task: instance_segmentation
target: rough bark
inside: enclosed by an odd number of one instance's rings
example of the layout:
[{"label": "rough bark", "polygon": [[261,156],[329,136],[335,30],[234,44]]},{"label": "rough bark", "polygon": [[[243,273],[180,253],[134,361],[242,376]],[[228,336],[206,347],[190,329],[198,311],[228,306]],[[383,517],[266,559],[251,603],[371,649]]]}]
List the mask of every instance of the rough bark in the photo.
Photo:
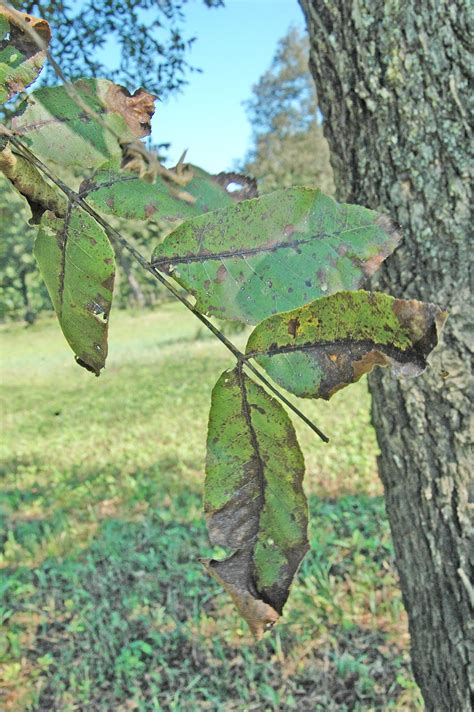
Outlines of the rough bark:
[{"label": "rough bark", "polygon": [[470,300],[471,254],[468,243],[470,197],[469,174],[473,154],[469,154],[468,53],[468,1],[458,0],[385,0],[300,0],[310,33],[310,62],[330,146],[338,197],[388,212],[401,225],[405,240],[383,270],[376,286],[399,297],[420,299],[446,306],[450,313],[441,345],[431,358],[431,368],[416,381],[397,381],[380,371],[369,378],[373,401],[373,419],[382,454],[379,463],[411,636],[413,669],[428,710],[462,712],[474,709],[473,630],[474,616],[473,461],[468,462],[472,440],[468,429],[472,403],[472,304]]}]

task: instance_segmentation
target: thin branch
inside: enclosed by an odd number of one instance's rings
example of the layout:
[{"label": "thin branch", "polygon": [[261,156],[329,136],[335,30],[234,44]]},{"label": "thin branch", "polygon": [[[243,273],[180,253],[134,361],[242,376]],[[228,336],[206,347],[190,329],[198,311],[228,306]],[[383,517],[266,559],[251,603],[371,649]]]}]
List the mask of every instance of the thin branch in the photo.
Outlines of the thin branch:
[{"label": "thin branch", "polygon": [[243,364],[272,392],[304,422],[325,442],[329,442],[329,438],[273,385],[223,333],[206,317],[163,275],[132,245],[114,228],[91,207],[82,197],[54,175],[44,163],[39,159],[16,137],[12,136],[10,140],[21,156],[30,162],[63,191],[70,201],[78,205],[99,223],[110,237],[116,240],[123,247],[132,254],[135,259],[144,269],[150,273],[210,330],[233,355],[237,360],[239,364]]}]

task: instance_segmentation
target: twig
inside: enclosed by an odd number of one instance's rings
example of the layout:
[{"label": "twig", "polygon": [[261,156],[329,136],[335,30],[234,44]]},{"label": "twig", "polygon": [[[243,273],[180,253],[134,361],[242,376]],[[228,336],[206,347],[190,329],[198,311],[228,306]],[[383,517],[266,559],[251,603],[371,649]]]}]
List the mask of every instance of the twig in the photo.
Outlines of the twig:
[{"label": "twig", "polygon": [[78,205],[90,215],[103,227],[107,234],[129,251],[139,264],[150,273],[210,330],[236,358],[239,364],[243,364],[248,369],[271,391],[321,438],[325,443],[329,442],[329,438],[273,385],[248,359],[226,336],[185,297],[181,294],[177,288],[132,245],[114,228],[103,218],[78,194],[52,173],[47,166],[28,149],[18,138],[13,136],[10,140],[22,157],[29,161],[63,191],[70,201]]}]

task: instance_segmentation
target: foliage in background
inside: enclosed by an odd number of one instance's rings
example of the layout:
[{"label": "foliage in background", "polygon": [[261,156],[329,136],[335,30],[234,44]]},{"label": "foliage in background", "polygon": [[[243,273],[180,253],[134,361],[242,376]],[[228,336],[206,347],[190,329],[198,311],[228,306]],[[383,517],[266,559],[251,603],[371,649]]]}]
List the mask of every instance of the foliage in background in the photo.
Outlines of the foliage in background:
[{"label": "foliage in background", "polygon": [[[79,2],[64,0],[60,2],[13,0],[11,4],[22,12],[38,16],[49,22],[54,29],[51,47],[54,56],[60,58],[62,70],[67,79],[74,80],[80,77],[108,76],[124,84],[131,90],[145,84],[149,90],[162,98],[175,91],[186,83],[186,74],[193,69],[185,57],[195,38],[186,36],[183,26],[185,22],[187,0],[89,0]],[[111,67],[109,59],[111,48],[119,47],[119,59],[116,67]],[[52,67],[47,67],[42,80],[48,83],[57,82]],[[217,8],[224,5],[223,0],[201,0],[208,8]]]},{"label": "foliage in background", "polygon": [[245,104],[253,131],[252,146],[243,164],[243,171],[258,178],[260,192],[268,192],[274,189],[302,185],[320,188],[325,193],[332,194],[334,190],[332,171],[329,160],[329,148],[323,133],[314,84],[308,68],[308,37],[295,28],[291,30],[281,39],[270,67],[253,88],[253,97]]},{"label": "foliage in background", "polygon": [[51,309],[51,302],[43,281],[39,273],[33,254],[33,245],[37,230],[28,224],[29,208],[4,177],[0,174],[0,322],[13,316],[31,323],[39,312]]}]

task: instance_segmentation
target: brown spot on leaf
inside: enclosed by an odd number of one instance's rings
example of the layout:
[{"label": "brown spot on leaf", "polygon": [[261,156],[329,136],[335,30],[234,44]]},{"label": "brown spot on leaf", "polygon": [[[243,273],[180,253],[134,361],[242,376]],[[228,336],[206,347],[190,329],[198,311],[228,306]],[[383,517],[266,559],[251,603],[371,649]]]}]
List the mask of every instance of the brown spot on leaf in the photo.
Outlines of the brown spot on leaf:
[{"label": "brown spot on leaf", "polygon": [[115,274],[113,272],[107,279],[102,282],[102,286],[106,289],[111,292],[113,291]]},{"label": "brown spot on leaf", "polygon": [[149,205],[146,205],[144,210],[145,214],[146,217],[149,218],[156,212],[156,206],[152,204],[147,204]]},{"label": "brown spot on leaf", "polygon": [[374,350],[363,354],[359,360],[353,362],[352,364],[354,376],[354,381],[358,380],[365,374],[370,372],[375,365],[385,366],[390,365],[391,359],[381,352],[382,351]]},{"label": "brown spot on leaf", "polygon": [[364,272],[367,276],[370,276],[376,272],[387,256],[382,254],[377,254],[362,263],[362,268]]},{"label": "brown spot on leaf", "polygon": [[283,232],[283,233],[285,237],[289,237],[295,232],[295,228],[293,224],[288,224],[284,227]]},{"label": "brown spot on leaf", "polygon": [[217,272],[215,282],[219,284],[223,283],[226,279],[228,274],[228,271],[226,267],[222,264],[219,268]]},{"label": "brown spot on leaf", "polygon": [[288,333],[294,338],[295,338],[300,324],[300,322],[298,318],[294,318],[289,320],[288,325]]}]

